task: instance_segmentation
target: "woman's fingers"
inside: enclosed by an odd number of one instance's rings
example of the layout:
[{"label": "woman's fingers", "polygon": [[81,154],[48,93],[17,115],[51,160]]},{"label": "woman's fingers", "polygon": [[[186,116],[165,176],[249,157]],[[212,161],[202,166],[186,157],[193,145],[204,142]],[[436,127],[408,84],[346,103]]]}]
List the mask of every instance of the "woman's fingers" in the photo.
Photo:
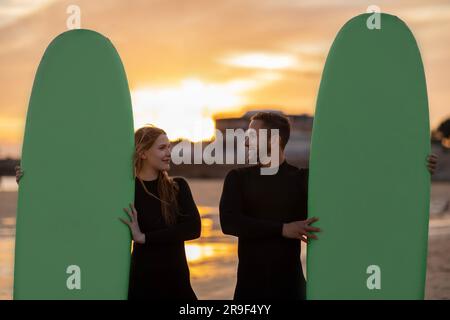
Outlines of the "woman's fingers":
[{"label": "woman's fingers", "polygon": [[127,208],[123,208],[123,209],[129,216],[132,221],[134,220],[134,216]]},{"label": "woman's fingers", "polygon": [[134,216],[137,218],[137,212],[134,206],[134,203],[130,204],[130,207]]},{"label": "woman's fingers", "polygon": [[130,224],[130,222],[123,219],[119,217],[119,220],[122,221],[122,222],[130,227],[131,227]]},{"label": "woman's fingers", "polygon": [[21,177],[23,174],[24,173],[22,169],[19,168],[21,167],[16,166],[15,171],[16,176],[17,176]]},{"label": "woman's fingers", "polygon": [[437,156],[433,155],[431,155],[427,157],[427,165],[429,170],[431,170],[436,169],[437,163]]},{"label": "woman's fingers", "polygon": [[427,168],[430,173],[430,174],[434,174],[434,173],[436,170],[436,164],[428,163],[427,166]]}]

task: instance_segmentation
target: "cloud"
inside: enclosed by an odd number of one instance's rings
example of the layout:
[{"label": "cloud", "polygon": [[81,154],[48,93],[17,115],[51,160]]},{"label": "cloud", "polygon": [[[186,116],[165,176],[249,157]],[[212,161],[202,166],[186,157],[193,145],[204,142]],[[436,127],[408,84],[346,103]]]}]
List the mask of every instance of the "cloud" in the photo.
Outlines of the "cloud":
[{"label": "cloud", "polygon": [[450,4],[440,4],[436,5],[430,5],[411,8],[402,10],[402,18],[410,23],[416,23],[429,22],[433,23],[448,22],[450,21]]},{"label": "cloud", "polygon": [[15,21],[24,16],[32,14],[36,11],[44,7],[55,0],[5,0],[0,2],[0,28],[14,22]]}]

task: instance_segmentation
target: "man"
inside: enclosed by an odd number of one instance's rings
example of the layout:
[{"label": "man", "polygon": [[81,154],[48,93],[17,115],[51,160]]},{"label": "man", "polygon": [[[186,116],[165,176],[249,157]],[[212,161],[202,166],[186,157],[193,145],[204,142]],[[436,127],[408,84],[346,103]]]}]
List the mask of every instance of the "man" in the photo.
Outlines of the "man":
[{"label": "man", "polygon": [[[219,209],[222,231],[226,234],[238,237],[238,260],[237,283],[234,294],[234,300],[251,299],[305,299],[306,283],[303,274],[300,256],[301,251],[300,240],[306,243],[311,239],[317,239],[316,232],[320,232],[319,228],[311,226],[318,218],[307,219],[308,177],[308,169],[298,169],[285,161],[285,148],[290,136],[290,124],[286,117],[274,113],[260,112],[252,117],[248,128],[255,130],[259,139],[259,129],[279,129],[279,148],[270,152],[278,152],[279,165],[275,175],[261,175],[261,167],[271,165],[258,163],[257,165],[231,170],[225,178]],[[436,166],[436,157],[432,154],[428,159],[428,169],[432,174]],[[248,147],[248,138],[245,145]]]}]

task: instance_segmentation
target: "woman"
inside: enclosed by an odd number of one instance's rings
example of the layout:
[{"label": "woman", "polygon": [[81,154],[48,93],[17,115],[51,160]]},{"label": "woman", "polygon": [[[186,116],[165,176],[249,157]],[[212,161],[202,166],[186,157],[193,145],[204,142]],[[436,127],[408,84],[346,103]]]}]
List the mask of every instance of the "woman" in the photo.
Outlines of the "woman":
[{"label": "woman", "polygon": [[183,178],[169,178],[167,172],[170,168],[170,143],[165,132],[161,129],[151,126],[146,126],[137,130],[135,134],[135,151],[134,155],[135,179],[135,208],[131,205],[131,210],[123,209],[129,214],[131,221],[121,220],[130,227],[134,240],[130,274],[129,299],[169,299],[196,300],[197,298],[190,284],[190,276],[184,248],[184,241],[200,238],[201,227],[200,216],[187,183]]},{"label": "woman", "polygon": [[[131,263],[128,299],[162,299],[185,300],[198,300],[190,284],[190,275],[185,252],[184,241],[199,238],[201,230],[200,216],[187,182],[182,178],[169,178],[167,172],[170,168],[170,142],[163,130],[153,126],[145,126],[135,131],[135,151],[133,156],[135,173],[135,202],[123,210],[128,213],[130,220],[119,219],[129,226],[134,242]],[[17,166],[16,171],[17,182],[23,174],[23,171]]]}]

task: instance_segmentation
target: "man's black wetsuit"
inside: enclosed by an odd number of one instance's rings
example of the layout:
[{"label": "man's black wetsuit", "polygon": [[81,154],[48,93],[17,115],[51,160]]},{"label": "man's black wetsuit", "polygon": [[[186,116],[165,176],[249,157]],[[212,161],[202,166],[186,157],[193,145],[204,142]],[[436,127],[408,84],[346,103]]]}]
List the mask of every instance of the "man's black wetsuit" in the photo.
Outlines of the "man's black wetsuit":
[{"label": "man's black wetsuit", "polygon": [[300,239],[289,239],[282,236],[282,225],[289,222],[307,219],[307,199],[308,169],[300,169],[291,165],[284,161],[279,167],[276,175],[261,175],[260,169],[258,165],[231,170],[226,177],[220,202],[220,220],[222,229],[225,234],[233,235],[238,237],[238,253],[239,261],[234,299],[304,299],[306,282],[303,275],[300,257]]}]

